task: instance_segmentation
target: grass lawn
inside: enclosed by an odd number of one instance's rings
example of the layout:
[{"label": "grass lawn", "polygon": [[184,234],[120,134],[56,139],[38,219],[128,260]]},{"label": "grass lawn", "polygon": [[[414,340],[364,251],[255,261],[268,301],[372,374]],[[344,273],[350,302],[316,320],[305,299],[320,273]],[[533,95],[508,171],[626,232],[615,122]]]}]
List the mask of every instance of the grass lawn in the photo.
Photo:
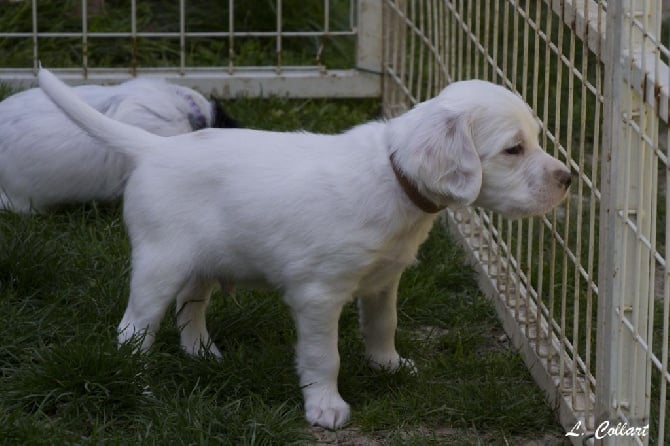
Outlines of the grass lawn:
[{"label": "grass lawn", "polygon": [[[218,292],[211,303],[207,319],[210,331],[224,358],[191,358],[180,352],[173,312],[165,319],[154,349],[147,355],[134,354],[130,346],[117,347],[115,330],[126,304],[129,278],[129,247],[121,217],[120,203],[66,207],[48,215],[26,216],[0,213],[0,394],[0,444],[250,444],[363,444],[404,445],[449,444],[562,444],[563,435],[554,412],[532,380],[518,354],[510,349],[492,307],[476,287],[473,271],[463,264],[463,254],[439,225],[421,250],[417,264],[406,272],[400,286],[398,344],[400,353],[415,360],[420,372],[415,376],[403,372],[393,375],[371,370],[365,365],[354,304],[346,307],[341,320],[340,347],[342,362],[339,382],[341,394],[352,405],[353,417],[348,428],[335,432],[309,427],[303,419],[302,401],[293,363],[294,327],[278,293],[239,290],[234,298]],[[255,99],[240,99],[225,103],[229,112],[249,127],[335,132],[379,115],[378,101]]]}]

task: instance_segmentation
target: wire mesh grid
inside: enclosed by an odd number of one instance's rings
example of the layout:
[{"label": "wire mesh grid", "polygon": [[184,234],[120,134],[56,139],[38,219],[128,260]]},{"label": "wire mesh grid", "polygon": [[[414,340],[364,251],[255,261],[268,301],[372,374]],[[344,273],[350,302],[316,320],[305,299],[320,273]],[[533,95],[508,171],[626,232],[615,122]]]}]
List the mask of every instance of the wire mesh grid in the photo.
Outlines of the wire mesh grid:
[{"label": "wire mesh grid", "polygon": [[[375,10],[372,0],[311,0],[286,7],[284,0],[268,0],[264,8],[258,8],[259,2],[250,3],[231,0],[210,4],[182,0],[173,2],[159,0],[120,2],[100,0],[70,0],[62,2],[39,2],[35,0],[14,1],[0,3],[0,14],[11,19],[3,21],[11,25],[0,31],[0,50],[3,54],[0,81],[19,87],[33,86],[39,63],[54,70],[71,83],[98,82],[117,82],[138,75],[155,75],[176,80],[183,84],[209,90],[217,89],[220,96],[275,94],[290,93],[295,96],[345,95],[354,97],[380,95],[378,70],[374,59],[381,56],[375,37],[358,26],[361,11],[368,14]],[[63,58],[60,49],[70,47],[70,57]],[[278,79],[290,84],[285,87],[271,83]],[[368,18],[365,23],[377,24]]]},{"label": "wire mesh grid", "polygon": [[[298,65],[294,59],[294,65],[307,66],[323,69],[321,57],[325,37],[356,36],[356,3],[352,0],[345,0],[349,4],[346,17],[337,17],[335,23],[331,23],[331,0],[310,1],[310,15],[302,24],[294,14],[284,18],[283,0],[268,3],[269,12],[275,15],[276,28],[271,30],[253,30],[253,21],[246,20],[235,12],[240,9],[246,15],[250,13],[242,7],[236,9],[234,0],[223,2],[213,11],[220,19],[220,30],[198,30],[201,20],[187,13],[187,1],[175,2],[170,11],[161,11],[172,19],[161,25],[151,26],[149,20],[138,14],[138,2],[134,0],[123,6],[115,3],[106,8],[124,9],[128,11],[114,11],[118,15],[123,14],[127,16],[126,29],[107,29],[96,18],[101,11],[88,15],[89,2],[63,2],[63,13],[73,19],[55,22],[52,17],[44,16],[37,0],[32,0],[15,9],[17,16],[28,15],[21,12],[29,10],[32,29],[23,31],[12,30],[0,32],[0,38],[23,40],[30,37],[32,48],[32,60],[30,64],[33,70],[37,69],[40,58],[40,39],[63,39],[74,38],[81,42],[80,67],[84,75],[92,68],[88,48],[91,41],[98,39],[121,39],[125,41],[124,50],[128,50],[127,69],[134,71],[139,68],[137,57],[142,45],[141,39],[167,39],[166,45],[174,46],[169,51],[176,56],[170,63],[182,73],[197,66],[199,54],[190,52],[186,42],[191,39],[213,39],[222,45],[219,55],[220,66],[231,74],[239,64],[237,60],[240,56],[241,65],[245,65],[245,59],[236,53],[244,51],[240,47],[244,38],[256,38],[271,39],[274,43],[274,63],[264,63],[279,71],[287,67],[283,61],[283,43],[285,39],[296,38],[309,39],[313,53]],[[81,10],[68,11],[68,3],[72,9],[77,3]],[[317,23],[321,29],[294,29],[298,27],[316,28]],[[21,60],[21,66],[25,66],[27,61]],[[159,63],[163,64],[166,60],[162,57]],[[190,31],[187,25],[196,29]],[[156,3],[155,7],[165,6]],[[212,63],[208,59],[207,66]]]},{"label": "wire mesh grid", "polygon": [[[668,95],[668,47],[662,43],[661,22],[661,2],[569,1],[524,2],[502,0],[465,2],[385,0],[385,7],[384,110],[390,116],[433,96],[449,82],[472,78],[486,79],[506,86],[525,99],[537,114],[545,149],[569,165],[574,175],[569,197],[562,207],[542,218],[511,221],[481,210],[449,211],[449,226],[461,238],[481,275],[483,288],[492,296],[508,333],[525,358],[532,374],[560,409],[561,420],[566,429],[579,431],[581,439],[606,433],[605,429],[619,422],[642,427],[650,425],[650,434],[614,439],[623,443],[669,442],[667,409],[669,297],[666,235],[667,229],[667,145],[659,141],[659,124],[667,131]],[[611,7],[627,12],[613,33],[627,32],[623,51],[616,58],[621,84],[606,92],[606,33]],[[624,129],[620,137],[605,134],[606,105],[616,128]],[[611,188],[616,189],[615,223],[609,217]],[[609,161],[613,150],[620,150],[620,165],[614,171]],[[615,102],[610,95],[621,96],[621,112],[610,111]],[[603,174],[607,179],[608,202],[602,203]],[[611,308],[614,322],[608,325],[599,322]],[[618,143],[602,147],[604,139]]]}]

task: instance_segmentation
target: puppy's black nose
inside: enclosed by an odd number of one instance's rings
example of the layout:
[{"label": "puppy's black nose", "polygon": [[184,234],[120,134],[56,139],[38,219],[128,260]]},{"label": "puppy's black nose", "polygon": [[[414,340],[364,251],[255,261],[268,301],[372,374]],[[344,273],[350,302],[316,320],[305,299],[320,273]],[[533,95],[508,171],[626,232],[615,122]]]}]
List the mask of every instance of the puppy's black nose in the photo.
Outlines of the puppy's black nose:
[{"label": "puppy's black nose", "polygon": [[570,186],[571,182],[571,174],[569,171],[560,169],[554,172],[554,175],[561,185],[563,185],[566,189]]}]

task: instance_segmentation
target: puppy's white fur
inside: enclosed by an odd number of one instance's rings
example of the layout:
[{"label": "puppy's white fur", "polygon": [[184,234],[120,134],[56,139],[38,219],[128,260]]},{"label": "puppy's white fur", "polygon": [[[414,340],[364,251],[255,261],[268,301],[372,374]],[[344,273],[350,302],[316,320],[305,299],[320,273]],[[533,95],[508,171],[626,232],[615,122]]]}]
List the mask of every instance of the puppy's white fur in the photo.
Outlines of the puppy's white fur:
[{"label": "puppy's white fur", "polygon": [[297,328],[296,364],[305,401],[306,419],[311,423],[333,428],[347,422],[351,409],[338,392],[338,319],[343,305],[354,297],[359,298],[360,321],[367,357],[373,366],[392,370],[411,362],[400,357],[394,345],[397,288],[400,274],[413,261],[436,216],[422,211],[410,200],[392,170],[390,155],[394,154],[397,167],[426,197],[438,205],[479,205],[512,216],[542,213],[552,208],[565,196],[570,177],[567,167],[541,150],[537,139],[538,126],[525,102],[501,87],[479,81],[453,83],[438,96],[387,122],[369,122],[338,135],[237,130],[207,130],[165,139],[94,113],[45,69],[39,73],[40,85],[71,118],[95,137],[134,158],[136,165],[125,191],[125,218],[133,249],[131,291],[128,306],[119,327],[121,343],[138,334],[144,335],[142,347],[148,349],[169,302],[176,297],[182,347],[193,354],[205,349],[218,356],[205,325],[205,310],[211,289],[219,281],[268,285],[283,290],[285,302],[290,306]]},{"label": "puppy's white fur", "polygon": [[[110,199],[120,196],[131,167],[129,158],[123,154],[109,151],[68,119],[38,87],[13,95],[0,103],[0,207],[20,212],[41,211],[53,205],[97,199]],[[155,134],[169,136],[185,133],[213,125],[213,107],[203,96],[191,89],[170,84],[161,80],[135,79],[117,86],[79,86],[74,91],[88,104],[112,118],[135,125]]]}]

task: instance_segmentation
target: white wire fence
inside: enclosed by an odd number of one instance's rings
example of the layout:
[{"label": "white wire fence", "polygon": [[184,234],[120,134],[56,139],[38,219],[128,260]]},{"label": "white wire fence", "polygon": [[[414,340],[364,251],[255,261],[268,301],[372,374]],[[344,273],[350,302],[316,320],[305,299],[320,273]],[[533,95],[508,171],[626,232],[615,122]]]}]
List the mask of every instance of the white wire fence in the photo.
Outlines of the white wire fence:
[{"label": "white wire fence", "polygon": [[[35,0],[13,0],[0,3],[0,14],[11,16],[12,29],[0,29],[0,81],[17,88],[33,87],[40,61],[70,83],[115,83],[138,75],[157,76],[222,97],[276,95],[298,97],[338,96],[357,97],[379,96],[381,91],[381,2],[377,0],[310,0],[298,5],[295,1],[269,0],[265,3],[229,0],[202,5],[195,1],[154,2],[89,0],[60,2],[60,9],[55,9],[54,2],[46,3]],[[54,58],[49,49],[70,47],[72,58]]]},{"label": "white wire fence", "polygon": [[507,331],[522,354],[533,376],[559,409],[561,421],[575,444],[670,444],[667,402],[670,309],[668,220],[668,85],[668,25],[662,25],[662,1],[627,0],[489,1],[385,0],[384,105],[390,116],[434,95],[449,82],[471,78],[487,79],[513,89],[532,106],[541,124],[544,147],[571,167],[574,181],[566,204],[546,217],[511,222],[481,210],[452,211],[448,216],[449,227],[461,239],[480,274],[482,288],[491,296]]},{"label": "white wire fence", "polygon": [[[72,82],[115,82],[137,75],[156,75],[221,96],[280,94],[295,97],[326,96],[383,96],[385,114],[391,116],[435,95],[450,82],[472,78],[488,79],[514,90],[531,105],[542,128],[541,138],[546,150],[563,160],[574,171],[569,200],[552,214],[539,218],[511,222],[479,209],[449,212],[446,218],[451,231],[461,239],[479,273],[482,287],[494,302],[506,330],[522,354],[532,375],[558,408],[561,421],[574,444],[670,444],[670,415],[668,409],[670,314],[670,244],[668,152],[670,25],[662,23],[664,9],[662,0],[472,0],[310,0],[303,3],[269,0],[267,11],[249,10],[244,1],[221,1],[207,13],[217,15],[218,29],[210,29],[185,0],[155,11],[145,2],[107,2],[102,15],[88,10],[89,2],[66,1],[61,20],[43,14],[40,1],[25,0],[9,3],[0,1],[0,14],[16,13],[15,29],[0,29],[0,81],[19,88],[33,85],[39,60]],[[52,60],[48,49],[69,44],[73,56],[66,60]],[[125,29],[112,29],[104,19],[110,15],[127,18]],[[270,13],[272,28],[259,27],[253,17]]]}]

